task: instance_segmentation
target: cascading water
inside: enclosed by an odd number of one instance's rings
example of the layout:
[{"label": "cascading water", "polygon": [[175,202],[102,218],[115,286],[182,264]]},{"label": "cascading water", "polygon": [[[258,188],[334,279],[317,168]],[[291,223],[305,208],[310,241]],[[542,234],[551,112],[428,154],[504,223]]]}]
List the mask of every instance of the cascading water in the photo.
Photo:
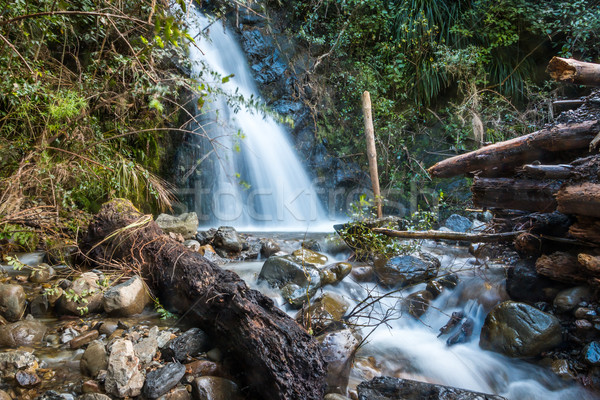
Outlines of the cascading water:
[{"label": "cascading water", "polygon": [[[210,154],[209,162],[213,168],[200,168],[213,171],[213,176],[195,182],[196,198],[196,210],[203,218],[207,225],[232,225],[241,230],[318,230],[327,217],[310,180],[288,139],[286,130],[271,117],[241,104],[232,105],[227,95],[216,95],[204,107],[209,110],[198,117],[210,139],[205,145],[204,152]],[[191,46],[189,55],[192,62],[192,74],[204,80],[213,78],[211,71],[221,77],[232,76],[225,87],[234,88],[230,94],[234,96],[240,95],[247,100],[259,97],[245,57],[232,33],[219,22],[215,23],[192,7],[189,26],[190,34],[196,38],[197,47]],[[207,37],[201,34],[206,28]]]}]

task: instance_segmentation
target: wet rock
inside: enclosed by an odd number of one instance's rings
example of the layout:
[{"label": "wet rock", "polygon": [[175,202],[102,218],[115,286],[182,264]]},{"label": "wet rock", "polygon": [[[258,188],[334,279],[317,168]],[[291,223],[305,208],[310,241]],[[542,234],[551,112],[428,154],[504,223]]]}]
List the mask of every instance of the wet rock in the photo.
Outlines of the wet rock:
[{"label": "wet rock", "polygon": [[69,343],[71,349],[76,349],[81,347],[95,339],[99,337],[99,332],[96,330],[92,329],[92,330],[87,331],[76,337],[72,339]]},{"label": "wet rock", "polygon": [[82,383],[82,392],[85,393],[100,393],[101,391],[100,386],[98,382],[94,380],[89,380]]},{"label": "wet rock", "polygon": [[469,317],[461,324],[459,331],[454,334],[447,339],[446,344],[448,346],[450,346],[462,343],[467,343],[471,338],[475,324],[473,319]]},{"label": "wet rock", "polygon": [[206,357],[207,355],[208,359],[214,362],[221,362],[223,358],[223,355],[219,348],[214,348],[206,352]]},{"label": "wet rock", "polygon": [[375,262],[375,273],[382,285],[389,287],[398,287],[419,283],[434,278],[437,274],[441,264],[437,258],[428,256],[420,258],[409,255],[391,257],[388,261],[383,258],[377,258]]},{"label": "wet rock", "polygon": [[426,290],[431,294],[433,298],[437,298],[443,291],[444,287],[440,281],[436,280],[432,280],[428,282],[426,286]]},{"label": "wet rock", "polygon": [[162,368],[149,372],[146,377],[146,382],[143,391],[146,396],[152,399],[157,398],[166,393],[176,386],[183,377],[186,369],[183,365],[177,362],[172,363],[168,363]]},{"label": "wet rock", "polygon": [[166,233],[174,233],[182,235],[184,239],[193,239],[195,238],[198,226],[198,218],[195,212],[185,213],[178,216],[174,216],[166,214],[161,214],[156,218],[156,222],[161,229]]},{"label": "wet rock", "polygon": [[422,290],[424,291],[419,291],[407,296],[403,304],[403,310],[418,319],[428,310],[430,302],[433,298],[433,296],[428,290]]},{"label": "wet rock", "polygon": [[328,265],[320,269],[321,285],[323,286],[329,284],[336,284],[342,281],[352,270],[352,265],[348,263],[344,262],[340,262]]},{"label": "wet rock", "polygon": [[29,277],[29,281],[35,283],[45,283],[51,280],[56,274],[55,269],[48,265],[49,264],[42,263],[31,272]]},{"label": "wet rock", "polygon": [[176,387],[174,388],[169,392],[159,397],[158,400],[191,400],[192,398],[190,393],[189,393],[185,387],[181,386],[180,387]]},{"label": "wet rock", "polygon": [[29,307],[30,312],[35,318],[39,318],[43,317],[47,315],[50,307],[46,294],[42,294],[37,296],[30,302]]},{"label": "wet rock", "polygon": [[592,341],[583,348],[581,357],[582,361],[591,366],[595,366],[596,367],[600,366],[600,342],[596,341]]},{"label": "wet rock", "polygon": [[148,337],[144,338],[134,345],[134,351],[136,355],[140,360],[140,363],[143,365],[147,364],[151,362],[158,349],[158,337],[159,331],[157,326],[151,328],[149,332]]},{"label": "wet rock", "polygon": [[[304,263],[293,255],[286,255],[284,256],[272,256],[265,261],[259,275],[259,280],[266,280],[271,286],[281,288],[286,285],[292,283],[299,287],[304,289],[308,288],[313,295],[320,286],[320,275],[319,270],[315,265],[308,263]],[[293,289],[286,292],[291,293],[296,292],[294,287]]]},{"label": "wet rock", "polygon": [[190,239],[183,241],[184,246],[189,249],[193,251],[199,251],[201,244],[196,240]]},{"label": "wet rock", "polygon": [[452,312],[451,316],[448,322],[443,326],[439,329],[440,332],[438,336],[439,337],[450,332],[451,331],[457,326],[461,323],[464,317],[464,312],[462,311],[455,311],[457,312]]},{"label": "wet rock", "polygon": [[575,310],[574,314],[575,318],[580,319],[591,319],[597,316],[597,312],[594,310],[590,308],[586,307],[580,307]]},{"label": "wet rock", "polygon": [[214,244],[216,248],[219,255],[223,257],[228,257],[233,256],[238,254],[242,251],[243,247],[243,242],[238,233],[233,227],[227,226],[222,226],[218,228],[218,229],[214,237]]},{"label": "wet rock", "polygon": [[139,360],[134,354],[132,341],[123,339],[117,339],[112,345],[110,355],[108,361],[108,366],[105,384],[106,393],[121,398],[138,396],[141,392],[144,382],[144,375],[138,370],[139,364]]},{"label": "wet rock", "polygon": [[282,296],[284,300],[294,308],[300,308],[314,296],[318,290],[318,286],[311,285],[307,287],[302,287],[294,283],[289,283],[282,287],[280,291]]},{"label": "wet rock", "polygon": [[24,320],[5,325],[0,327],[0,347],[9,347],[13,348],[21,346],[33,346],[41,343],[45,334],[47,329],[45,325],[33,319]]},{"label": "wet rock", "polygon": [[110,400],[112,399],[108,396],[104,394],[96,393],[87,393],[89,394],[85,394],[78,397],[77,400]]},{"label": "wet rock", "polygon": [[0,315],[10,322],[18,321],[24,314],[26,306],[26,296],[24,290],[20,285],[8,284],[0,284]]},{"label": "wet rock", "polygon": [[56,286],[50,290],[46,290],[44,295],[45,295],[47,299],[50,306],[54,307],[56,303],[60,298],[63,294],[63,289],[60,287]]},{"label": "wet rock", "polygon": [[319,252],[321,251],[321,247],[318,241],[314,239],[307,239],[309,240],[305,240],[301,243],[301,247],[315,252]]},{"label": "wet rock", "polygon": [[100,311],[102,306],[103,295],[98,284],[99,277],[96,273],[90,272],[86,272],[73,281],[72,285],[65,291],[56,304],[56,311],[60,314],[66,314],[79,316]]},{"label": "wet rock", "polygon": [[103,303],[104,311],[112,315],[123,316],[129,316],[141,313],[148,302],[149,298],[143,281],[137,274],[125,282],[117,285],[111,288],[104,294]]},{"label": "wet rock", "polygon": [[556,296],[554,300],[553,304],[556,308],[558,312],[569,312],[575,309],[580,302],[585,301],[589,301],[591,297],[592,292],[589,287],[585,286],[578,286],[560,291]]},{"label": "wet rock", "polygon": [[280,251],[281,249],[278,243],[271,239],[268,239],[262,243],[261,250],[260,252],[263,257],[268,258],[274,254]]},{"label": "wet rock", "polygon": [[192,356],[200,352],[209,350],[211,348],[208,336],[204,332],[197,328],[191,328],[176,338],[169,341],[162,349],[162,358],[166,360],[170,360],[174,359],[180,361],[184,361],[188,356]]},{"label": "wet rock", "polygon": [[344,253],[349,253],[352,251],[345,242],[337,235],[331,235],[325,238],[323,244],[322,250],[326,253],[330,254],[335,256]]},{"label": "wet rock", "polygon": [[196,234],[195,238],[201,245],[202,246],[213,243],[214,237],[217,231],[217,229],[213,228],[208,229],[210,230],[204,231],[198,231]]},{"label": "wet rock", "polygon": [[215,362],[208,360],[195,360],[185,365],[186,371],[189,375],[196,377],[201,376],[220,376],[222,373],[219,367]]},{"label": "wet rock", "polygon": [[459,279],[457,275],[453,273],[448,274],[447,272],[446,274],[439,276],[435,279],[438,282],[446,289],[455,289],[459,282]]},{"label": "wet rock", "polygon": [[394,400],[413,399],[458,400],[506,400],[504,397],[465,390],[448,386],[438,385],[429,383],[397,378],[387,377],[377,377],[370,381],[362,382],[358,387],[358,396],[359,400]]},{"label": "wet rock", "polygon": [[41,381],[37,374],[31,372],[25,371],[18,371],[15,375],[15,379],[19,386],[24,387],[30,387],[38,385]]},{"label": "wet rock", "polygon": [[38,365],[39,361],[32,353],[21,350],[12,351],[0,352],[0,376],[5,376],[16,373],[16,371],[22,369],[31,368]]},{"label": "wet rock", "polygon": [[347,397],[340,394],[332,393],[330,393],[324,396],[324,400],[349,400],[351,399]]},{"label": "wet rock", "polygon": [[318,335],[327,330],[342,326],[342,319],[349,307],[349,303],[340,295],[328,292],[311,302],[313,303],[308,307],[305,305],[301,311],[299,311],[295,318],[298,323],[308,329],[312,329],[314,335]]},{"label": "wet rock", "polygon": [[327,362],[327,376],[326,380],[327,386],[326,393],[346,393],[351,366],[357,349],[360,342],[350,329],[330,333],[317,337],[320,344],[324,360]]},{"label": "wet rock", "polygon": [[303,248],[297,250],[292,253],[299,261],[302,264],[310,264],[319,266],[320,265],[325,265],[329,259],[324,255],[312,250]]},{"label": "wet rock", "polygon": [[98,330],[100,334],[103,334],[108,336],[112,334],[114,331],[118,329],[118,325],[116,322],[112,321],[103,321]]},{"label": "wet rock", "polygon": [[593,328],[593,324],[589,321],[584,319],[580,319],[575,321],[575,328],[579,331],[588,331],[592,329]]},{"label": "wet rock", "polygon": [[352,279],[357,282],[373,282],[375,279],[375,272],[373,267],[369,266],[360,266],[352,268],[351,275]]},{"label": "wet rock", "polygon": [[183,244],[185,240],[184,236],[180,233],[174,232],[168,232],[168,236],[172,239],[178,242]]},{"label": "wet rock", "polygon": [[510,301],[506,301],[495,307],[486,317],[480,338],[480,346],[485,349],[499,352],[512,357],[534,357],[557,346],[562,342],[560,321],[552,315],[541,311],[527,304]]},{"label": "wet rock", "polygon": [[198,252],[203,255],[206,259],[210,261],[218,264],[222,264],[226,262],[221,256],[219,256],[211,245],[205,245],[200,248]]},{"label": "wet rock", "polygon": [[100,370],[106,370],[108,366],[108,359],[106,349],[104,345],[101,341],[96,340],[90,343],[83,354],[80,361],[80,369],[83,374],[88,375],[95,378]]},{"label": "wet rock", "polygon": [[568,360],[562,359],[552,360],[551,369],[555,374],[563,379],[572,380],[576,379],[576,375],[573,371]]},{"label": "wet rock", "polygon": [[[36,398],[36,400],[75,400],[75,398],[72,394],[68,393],[60,393],[56,391],[52,390],[47,390],[44,394]],[[99,399],[102,400],[106,400],[104,399]]]},{"label": "wet rock", "polygon": [[192,384],[192,392],[195,400],[233,400],[238,399],[240,395],[238,387],[234,382],[223,378],[206,376],[204,377],[200,377],[195,379]]},{"label": "wet rock", "polygon": [[559,290],[553,289],[562,286],[555,282],[538,274],[535,268],[535,262],[530,260],[520,260],[512,267],[508,269],[506,284],[506,289],[511,298],[516,301],[525,301],[529,302],[546,301],[551,301]]},{"label": "wet rock", "polygon": [[461,216],[457,214],[453,214],[445,221],[444,226],[451,230],[455,232],[468,232],[472,226],[472,222],[468,218]]}]

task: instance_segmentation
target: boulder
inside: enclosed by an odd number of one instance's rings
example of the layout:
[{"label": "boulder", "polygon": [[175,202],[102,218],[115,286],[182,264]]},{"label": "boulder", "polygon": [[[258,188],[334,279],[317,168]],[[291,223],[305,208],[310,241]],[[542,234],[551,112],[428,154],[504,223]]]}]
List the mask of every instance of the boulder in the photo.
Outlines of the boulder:
[{"label": "boulder", "polygon": [[450,231],[459,232],[468,232],[472,226],[472,222],[468,218],[461,216],[457,214],[453,214],[445,221],[444,226],[448,228]]},{"label": "boulder", "polygon": [[6,284],[0,284],[0,315],[10,322],[18,321],[23,316],[26,306],[26,296],[24,290],[20,285]]},{"label": "boulder", "polygon": [[307,249],[315,252],[319,252],[322,251],[321,246],[317,240],[313,239],[308,239],[301,242],[301,248]]},{"label": "boulder", "polygon": [[129,316],[141,313],[144,309],[145,305],[150,301],[143,281],[139,276],[135,275],[127,281],[111,288],[104,293],[103,304],[104,310],[109,314],[116,316]]},{"label": "boulder", "polygon": [[242,251],[243,247],[243,242],[238,233],[233,227],[227,226],[222,226],[218,228],[218,229],[214,237],[213,243],[219,255],[223,257],[230,257],[238,254]]},{"label": "boulder", "polygon": [[506,400],[505,398],[497,395],[487,394],[441,385],[405,379],[388,377],[377,377],[369,381],[363,382],[357,386],[359,400],[402,400],[406,399],[449,400]]},{"label": "boulder", "polygon": [[28,319],[1,326],[0,327],[0,347],[6,347],[15,348],[21,346],[31,346],[40,344],[42,341],[47,329],[45,325],[33,319],[34,318]]},{"label": "boulder", "polygon": [[512,357],[532,357],[540,355],[542,352],[550,350],[561,344],[562,338],[560,321],[554,316],[526,304],[512,301],[506,301],[496,306],[486,317],[480,338],[480,347],[499,352]]},{"label": "boulder", "polygon": [[512,300],[530,302],[547,301],[551,301],[554,297],[562,285],[538,274],[535,267],[535,262],[531,260],[519,260],[514,266],[509,268],[507,274],[506,289]]},{"label": "boulder", "polygon": [[324,255],[312,250],[306,248],[302,248],[297,250],[292,253],[302,264],[325,265],[329,259]]},{"label": "boulder", "polygon": [[600,342],[596,341],[592,341],[585,346],[582,351],[581,356],[583,362],[591,366],[596,367],[600,367]]},{"label": "boulder", "polygon": [[316,293],[318,289],[318,286],[309,285],[302,287],[294,283],[289,283],[280,289],[281,294],[284,300],[294,308],[300,308],[312,298]]},{"label": "boulder", "polygon": [[590,288],[586,286],[577,286],[560,291],[556,296],[554,300],[553,304],[556,308],[558,312],[568,312],[573,311],[577,307],[579,303],[584,302],[589,302],[591,298],[592,292]]},{"label": "boulder", "polygon": [[103,343],[99,340],[95,340],[90,343],[82,355],[80,362],[80,371],[84,374],[95,378],[100,370],[106,370],[108,366],[108,359],[106,349]]},{"label": "boulder", "polygon": [[433,296],[430,291],[424,290],[413,293],[406,298],[403,303],[403,311],[407,312],[415,318],[420,318],[428,310],[430,302],[433,298]]},{"label": "boulder", "polygon": [[329,284],[336,284],[342,281],[352,270],[352,265],[348,263],[344,262],[339,262],[337,263],[331,264],[321,268],[320,271],[321,285],[323,286]]},{"label": "boulder", "polygon": [[272,239],[267,239],[262,243],[260,252],[261,254],[264,258],[268,258],[274,254],[280,251],[281,249],[278,243]]},{"label": "boulder", "polygon": [[189,356],[193,356],[200,352],[210,350],[212,346],[210,344],[208,336],[204,332],[197,328],[192,328],[170,341],[161,349],[162,358],[166,360],[170,360],[174,359],[180,361],[184,361]]},{"label": "boulder", "polygon": [[325,331],[341,327],[343,324],[342,319],[349,307],[349,303],[340,295],[331,292],[327,292],[311,302],[310,306],[306,305],[295,316],[296,321],[307,329],[312,329],[314,335],[319,335]]},{"label": "boulder", "polygon": [[156,222],[165,233],[173,233],[182,235],[184,239],[195,239],[198,226],[198,218],[195,212],[187,213],[178,216],[174,216],[166,214],[161,214],[156,218]]},{"label": "boulder", "polygon": [[381,284],[388,287],[402,287],[423,282],[436,277],[441,264],[437,258],[422,254],[420,258],[410,255],[406,255],[393,257],[388,260],[384,258],[376,258],[374,265],[376,275]]},{"label": "boulder", "polygon": [[208,376],[204,376],[195,379],[192,383],[192,392],[195,400],[236,400],[240,398],[240,393],[237,385],[233,382],[224,378]]},{"label": "boulder", "polygon": [[327,376],[326,380],[327,386],[326,393],[335,393],[346,394],[350,372],[356,351],[360,341],[349,328],[345,330],[329,333],[316,337],[321,345],[321,349],[324,359],[327,363]]},{"label": "boulder", "polygon": [[64,290],[63,294],[56,303],[56,311],[60,314],[66,314],[80,316],[90,313],[99,312],[102,308],[103,294],[98,284],[99,276],[93,272],[87,272],[82,274],[74,280],[70,287]]},{"label": "boulder", "polygon": [[105,383],[105,389],[108,394],[119,398],[130,397],[134,397],[140,395],[144,382],[144,376],[139,370],[139,359],[135,356],[132,342],[125,339],[117,339],[112,345],[108,361],[108,365]]},{"label": "boulder", "polygon": [[164,367],[152,371],[147,374],[143,392],[147,398],[154,399],[159,397],[168,392],[179,383],[185,374],[186,370],[185,366],[177,362],[166,363]]},{"label": "boulder", "polygon": [[56,274],[55,269],[45,263],[43,263],[38,266],[30,273],[29,280],[34,283],[45,283],[51,280]]}]

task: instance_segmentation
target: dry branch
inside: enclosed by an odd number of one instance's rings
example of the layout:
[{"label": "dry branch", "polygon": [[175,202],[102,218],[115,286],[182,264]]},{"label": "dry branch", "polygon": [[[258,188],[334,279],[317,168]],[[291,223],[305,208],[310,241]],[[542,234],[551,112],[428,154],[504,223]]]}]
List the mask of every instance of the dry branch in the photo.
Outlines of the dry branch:
[{"label": "dry branch", "polygon": [[561,183],[554,181],[544,181],[504,178],[478,178],[476,177],[471,188],[473,195],[473,205],[480,207],[489,207],[542,212],[551,212],[555,210],[557,204],[554,198],[555,193],[559,190]]}]

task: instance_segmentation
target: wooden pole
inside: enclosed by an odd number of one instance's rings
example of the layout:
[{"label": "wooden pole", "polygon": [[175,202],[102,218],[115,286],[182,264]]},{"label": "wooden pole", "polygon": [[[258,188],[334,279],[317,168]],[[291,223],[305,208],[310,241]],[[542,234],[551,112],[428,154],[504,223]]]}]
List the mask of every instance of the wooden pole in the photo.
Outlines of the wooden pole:
[{"label": "wooden pole", "polygon": [[376,150],[375,146],[374,129],[372,118],[371,101],[369,92],[365,91],[362,96],[362,104],[364,117],[365,133],[366,137],[367,153],[369,164],[370,175],[372,183],[373,192],[375,197],[375,202],[377,209],[377,214],[378,218],[382,218],[382,209],[380,192],[378,171]]}]

